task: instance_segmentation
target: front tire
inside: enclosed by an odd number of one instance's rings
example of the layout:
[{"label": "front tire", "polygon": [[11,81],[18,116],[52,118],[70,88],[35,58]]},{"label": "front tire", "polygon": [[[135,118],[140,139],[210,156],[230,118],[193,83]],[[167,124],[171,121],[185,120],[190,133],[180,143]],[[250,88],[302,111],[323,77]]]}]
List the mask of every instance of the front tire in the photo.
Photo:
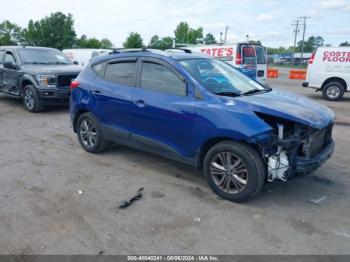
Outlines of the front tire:
[{"label": "front tire", "polygon": [[77,136],[80,144],[84,150],[90,153],[98,153],[104,151],[108,146],[108,142],[105,140],[103,132],[100,124],[96,117],[92,113],[88,112],[83,114],[78,118],[77,125]]},{"label": "front tire", "polygon": [[30,112],[35,113],[43,111],[44,107],[42,102],[39,97],[37,93],[32,85],[28,85],[24,87],[23,92],[23,102],[26,109]]},{"label": "front tire", "polygon": [[266,174],[264,164],[262,159],[256,150],[248,145],[242,143],[230,141],[224,141],[213,146],[207,153],[204,160],[204,174],[210,187],[216,194],[225,199],[235,202],[243,202],[255,196],[262,188],[264,184]]},{"label": "front tire", "polygon": [[344,86],[339,82],[330,82],[325,85],[322,90],[323,96],[326,100],[333,101],[337,101],[341,99],[343,97],[345,90]]}]

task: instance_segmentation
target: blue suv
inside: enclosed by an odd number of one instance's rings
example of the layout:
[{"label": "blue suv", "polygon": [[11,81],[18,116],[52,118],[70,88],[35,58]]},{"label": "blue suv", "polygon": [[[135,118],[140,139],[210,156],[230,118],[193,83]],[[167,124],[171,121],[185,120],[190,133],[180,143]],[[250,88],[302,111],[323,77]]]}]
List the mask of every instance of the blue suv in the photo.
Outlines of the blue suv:
[{"label": "blue suv", "polygon": [[71,84],[70,111],[73,127],[81,145],[87,152],[96,153],[105,150],[110,142],[139,149],[182,162],[203,170],[209,185],[216,194],[231,201],[244,201],[258,193],[266,182],[277,180],[285,181],[298,174],[305,174],[314,171],[331,156],[334,150],[334,143],[332,139],[332,129],[335,116],[331,110],[306,98],[290,93],[272,89],[258,83],[224,62],[203,55],[184,52],[146,50],[119,50],[108,55],[95,58],[79,75]]}]

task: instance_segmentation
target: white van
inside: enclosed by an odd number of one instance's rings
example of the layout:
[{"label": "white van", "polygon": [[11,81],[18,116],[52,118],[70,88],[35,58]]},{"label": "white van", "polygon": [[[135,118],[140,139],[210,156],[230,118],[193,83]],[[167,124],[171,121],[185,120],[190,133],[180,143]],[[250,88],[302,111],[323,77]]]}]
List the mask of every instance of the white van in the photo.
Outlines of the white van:
[{"label": "white van", "polygon": [[221,60],[225,61],[230,64],[240,69],[249,69],[254,71],[255,77],[258,81],[262,83],[266,83],[267,75],[267,56],[264,47],[260,45],[245,43],[239,43],[231,45],[217,45],[197,46],[191,47],[193,46],[185,47],[193,52],[200,52],[214,57]]},{"label": "white van", "polygon": [[314,88],[318,91],[322,91],[324,98],[331,101],[335,101],[341,99],[346,91],[350,91],[350,47],[319,47],[314,51],[309,60],[307,71],[306,81],[303,83],[303,87],[309,87]]},{"label": "white van", "polygon": [[88,64],[91,58],[98,56],[102,54],[107,54],[113,50],[103,49],[66,49],[62,51],[72,62],[77,62],[79,65],[84,66]]}]

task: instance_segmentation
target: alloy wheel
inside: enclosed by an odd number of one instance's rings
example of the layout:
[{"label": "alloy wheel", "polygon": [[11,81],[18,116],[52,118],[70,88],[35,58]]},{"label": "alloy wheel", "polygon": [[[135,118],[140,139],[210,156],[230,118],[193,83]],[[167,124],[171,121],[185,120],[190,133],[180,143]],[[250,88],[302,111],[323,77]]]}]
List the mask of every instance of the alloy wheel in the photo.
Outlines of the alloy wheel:
[{"label": "alloy wheel", "polygon": [[35,101],[33,91],[30,89],[26,89],[24,93],[24,102],[27,108],[31,110],[33,109],[35,105]]},{"label": "alloy wheel", "polygon": [[96,128],[93,122],[89,119],[85,119],[81,122],[80,129],[80,137],[84,145],[88,147],[92,147],[96,144],[97,140],[97,133]]},{"label": "alloy wheel", "polygon": [[240,192],[246,188],[248,180],[248,172],[244,163],[241,158],[234,154],[230,152],[220,152],[213,157],[210,166],[210,175],[212,176],[213,180],[218,187],[222,190],[227,193],[235,194]]}]

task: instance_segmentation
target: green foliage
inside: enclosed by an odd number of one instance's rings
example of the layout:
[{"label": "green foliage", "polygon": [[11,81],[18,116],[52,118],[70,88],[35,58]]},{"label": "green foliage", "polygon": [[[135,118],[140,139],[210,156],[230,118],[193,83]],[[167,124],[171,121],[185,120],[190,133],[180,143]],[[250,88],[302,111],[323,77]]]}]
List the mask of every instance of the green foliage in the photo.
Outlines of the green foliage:
[{"label": "green foliage", "polygon": [[90,48],[101,49],[99,48],[105,49],[109,49],[113,48],[113,45],[111,41],[105,38],[101,40],[101,41],[95,38],[89,38],[85,35],[82,35],[78,40],[77,38],[76,45],[74,45],[78,48]]},{"label": "green foliage", "polygon": [[105,38],[101,40],[101,41],[95,38],[87,38],[85,34],[80,38],[76,39],[76,34],[74,28],[74,21],[71,14],[66,15],[60,12],[56,12],[38,21],[29,20],[27,28],[23,29],[7,20],[0,23],[0,45],[19,45],[21,44],[37,46],[50,47],[61,49],[76,47],[79,48],[98,48],[109,49],[113,47],[113,45],[111,41]]},{"label": "green foliage", "polygon": [[[319,47],[324,45],[324,39],[320,36],[311,36],[305,41],[304,42],[304,52],[313,52],[315,48]],[[301,52],[302,48],[302,41],[299,41],[297,45],[296,51]]]},{"label": "green foliage", "polygon": [[177,26],[174,32],[175,36],[176,42],[186,44],[184,43],[188,43],[188,34],[190,29],[188,23],[186,22],[180,22]]},{"label": "green foliage", "polygon": [[203,37],[203,28],[201,27],[197,28],[199,29],[194,29],[190,28],[190,31],[189,29],[187,40],[189,44],[197,44],[202,41]]},{"label": "green foliage", "polygon": [[143,40],[140,34],[139,34],[135,32],[131,32],[124,43],[123,42],[123,47],[126,48],[142,48],[143,46]]},{"label": "green foliage", "polygon": [[0,24],[0,46],[3,45],[18,45],[22,42],[21,35],[21,29],[18,25],[14,24],[7,20],[6,20],[1,23]]},{"label": "green foliage", "polygon": [[174,31],[176,42],[182,44],[197,44],[202,41],[203,37],[203,29],[204,28],[200,27],[196,29],[190,28],[187,22],[180,22]]},{"label": "green foliage", "polygon": [[113,44],[109,39],[105,38],[103,38],[100,42],[100,48],[105,49],[111,49],[113,48]]},{"label": "green foliage", "polygon": [[160,39],[158,35],[154,35],[151,39],[149,44],[148,47],[150,48],[163,50],[172,48],[173,44],[173,38],[171,37],[164,37]]},{"label": "green foliage", "polygon": [[26,45],[42,46],[55,48],[60,49],[71,48],[74,44],[76,39],[76,34],[74,28],[74,22],[73,18],[71,14],[66,15],[60,12],[56,12],[38,21],[29,20],[28,28],[23,30],[23,35]]},{"label": "green foliage", "polygon": [[213,34],[209,33],[207,34],[206,35],[204,39],[205,44],[217,44],[217,42]]},{"label": "green foliage", "polygon": [[280,54],[285,53],[289,53],[293,52],[293,47],[287,47],[289,48],[282,47],[274,48],[268,47],[267,50],[267,54],[269,55]]},{"label": "green foliage", "polygon": [[347,41],[345,42],[340,43],[339,47],[340,46],[350,46],[350,42]]}]

